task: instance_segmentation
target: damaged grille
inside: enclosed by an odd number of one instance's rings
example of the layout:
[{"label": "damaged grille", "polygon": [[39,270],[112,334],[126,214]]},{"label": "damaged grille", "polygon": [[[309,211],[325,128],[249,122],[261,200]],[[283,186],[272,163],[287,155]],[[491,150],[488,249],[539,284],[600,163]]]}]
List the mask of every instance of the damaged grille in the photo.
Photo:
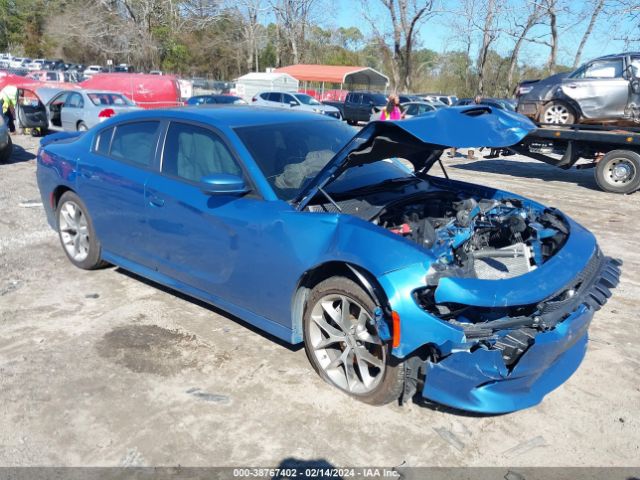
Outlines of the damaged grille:
[{"label": "damaged grille", "polygon": [[[566,319],[583,304],[595,311],[599,310],[611,296],[611,289],[615,288],[619,282],[621,261],[604,256],[598,249],[581,273],[566,287],[559,292],[536,305],[526,305],[501,309],[456,305],[450,315],[437,315],[442,319],[462,328],[468,341],[478,341],[487,348],[499,350],[507,367],[512,368],[523,354],[535,342],[535,336],[538,332],[551,330],[559,323]],[[418,298],[424,300],[429,291],[428,289],[419,294]],[[420,301],[421,305],[429,310],[424,301]],[[476,319],[476,323],[469,323],[469,319]]]}]

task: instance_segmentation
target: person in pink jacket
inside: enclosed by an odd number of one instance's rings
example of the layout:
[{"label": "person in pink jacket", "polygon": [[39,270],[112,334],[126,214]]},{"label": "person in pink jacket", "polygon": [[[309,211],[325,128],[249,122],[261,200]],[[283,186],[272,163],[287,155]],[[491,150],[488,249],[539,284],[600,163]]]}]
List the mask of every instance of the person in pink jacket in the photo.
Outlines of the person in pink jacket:
[{"label": "person in pink jacket", "polygon": [[388,98],[388,102],[385,108],[381,110],[380,120],[401,120],[404,116],[399,101],[399,96],[392,94]]}]

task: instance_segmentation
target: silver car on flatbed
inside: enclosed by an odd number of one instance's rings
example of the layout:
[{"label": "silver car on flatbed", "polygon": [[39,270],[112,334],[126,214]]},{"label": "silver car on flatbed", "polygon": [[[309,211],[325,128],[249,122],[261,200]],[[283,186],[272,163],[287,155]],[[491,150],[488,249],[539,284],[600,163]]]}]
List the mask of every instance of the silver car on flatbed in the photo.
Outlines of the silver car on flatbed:
[{"label": "silver car on flatbed", "polygon": [[518,98],[517,112],[527,116],[541,123],[552,124],[597,123],[629,124],[640,123],[640,52],[630,52],[597,58],[583,65],[573,72],[556,74],[533,84],[531,90]]}]

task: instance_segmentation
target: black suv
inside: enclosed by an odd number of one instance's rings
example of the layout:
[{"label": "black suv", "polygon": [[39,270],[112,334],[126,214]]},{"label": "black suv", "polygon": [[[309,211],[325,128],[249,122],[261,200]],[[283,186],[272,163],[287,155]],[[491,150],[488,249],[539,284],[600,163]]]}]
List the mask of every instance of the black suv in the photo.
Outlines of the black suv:
[{"label": "black suv", "polygon": [[370,92],[349,92],[345,100],[343,117],[348,123],[353,125],[360,121],[369,122],[371,115],[375,111],[379,111],[386,105],[387,101],[386,96],[380,93]]}]

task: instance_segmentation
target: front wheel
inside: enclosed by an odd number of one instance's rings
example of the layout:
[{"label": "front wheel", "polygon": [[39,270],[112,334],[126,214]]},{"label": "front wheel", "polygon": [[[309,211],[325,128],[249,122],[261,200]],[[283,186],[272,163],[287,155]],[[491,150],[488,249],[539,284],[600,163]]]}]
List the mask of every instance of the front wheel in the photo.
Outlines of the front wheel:
[{"label": "front wheel", "polygon": [[376,324],[373,318],[374,302],[368,294],[354,282],[344,277],[333,277],[318,284],[311,292],[304,316],[304,336],[306,353],[313,367],[325,381],[361,401],[375,405],[382,405],[398,399],[402,391],[404,370],[403,363],[392,362],[389,344],[385,344],[379,337]]},{"label": "front wheel", "polygon": [[88,129],[87,125],[83,122],[82,121],[78,123],[77,127],[77,131],[82,132],[84,132],[88,130]]},{"label": "front wheel", "polygon": [[640,154],[633,151],[623,150],[614,150],[609,152],[598,162],[595,173],[596,182],[601,189],[608,192],[625,194],[630,193],[640,188]]},{"label": "front wheel", "polygon": [[58,203],[57,211],[58,229],[59,237],[63,248],[70,261],[77,267],[88,270],[99,268],[107,264],[101,260],[101,246],[94,230],[92,221],[82,200],[73,191],[68,191],[63,194]]}]

